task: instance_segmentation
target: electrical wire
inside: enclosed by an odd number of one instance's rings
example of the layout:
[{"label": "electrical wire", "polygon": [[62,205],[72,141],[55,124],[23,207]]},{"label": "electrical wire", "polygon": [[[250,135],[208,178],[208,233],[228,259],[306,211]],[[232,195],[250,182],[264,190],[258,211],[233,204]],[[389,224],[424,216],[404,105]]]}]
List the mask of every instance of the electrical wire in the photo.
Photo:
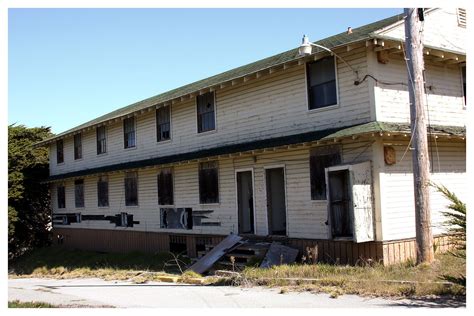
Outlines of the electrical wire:
[{"label": "electrical wire", "polygon": [[379,80],[373,76],[369,74],[366,74],[363,78],[362,80],[354,82],[354,85],[358,85],[362,83],[368,78],[370,78],[374,80],[377,84],[379,83],[383,85],[398,85],[407,86],[409,85],[403,82],[388,82]]}]

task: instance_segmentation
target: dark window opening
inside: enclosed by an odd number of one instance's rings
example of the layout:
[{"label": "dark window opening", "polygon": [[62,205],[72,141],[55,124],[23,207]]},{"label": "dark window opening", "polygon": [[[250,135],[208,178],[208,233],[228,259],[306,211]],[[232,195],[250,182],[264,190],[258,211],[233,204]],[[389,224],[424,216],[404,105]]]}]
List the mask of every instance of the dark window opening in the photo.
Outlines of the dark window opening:
[{"label": "dark window opening", "polygon": [[84,207],[84,180],[82,179],[78,180],[75,180],[75,206],[76,208],[80,208]]},{"label": "dark window opening", "polygon": [[74,136],[74,158],[75,160],[83,158],[82,157],[82,134],[80,133],[75,135]]},{"label": "dark window opening", "polygon": [[121,212],[123,213],[118,214],[115,216],[116,218],[115,222],[116,226],[121,227],[133,227],[133,215],[129,214],[125,212]]},{"label": "dark window opening", "polygon": [[63,185],[59,185],[57,188],[57,198],[58,208],[64,208],[66,207],[65,192],[65,186]]},{"label": "dark window opening", "polygon": [[156,114],[157,134],[157,140],[158,142],[171,139],[170,138],[170,127],[171,123],[170,106],[165,106],[156,110]]},{"label": "dark window opening", "polygon": [[199,184],[200,204],[214,203],[219,203],[218,180],[218,165],[216,160],[211,162],[206,162],[200,163],[199,168]]},{"label": "dark window opening", "polygon": [[99,126],[101,127],[97,127],[96,131],[97,147],[97,152],[98,156],[100,154],[106,153],[106,126]]},{"label": "dark window opening", "polygon": [[309,109],[317,109],[337,104],[337,90],[336,79],[335,60],[332,56],[317,60],[317,61],[307,64],[307,73],[308,93]]},{"label": "dark window opening", "polygon": [[132,148],[136,146],[135,133],[135,118],[133,117],[129,117],[131,118],[124,119],[123,123],[124,137],[124,148]]},{"label": "dark window opening", "polygon": [[202,95],[197,96],[197,111],[198,129],[198,133],[209,131],[215,129],[215,115],[214,110],[215,112],[214,96],[214,92],[209,92]]},{"label": "dark window opening", "polygon": [[137,206],[138,204],[138,194],[137,177],[137,173],[135,172],[127,172],[125,178],[125,202],[126,206]]},{"label": "dark window opening", "polygon": [[467,105],[466,92],[466,66],[462,66],[461,70],[462,74],[462,78],[463,92],[464,100],[464,104]]},{"label": "dark window opening", "polygon": [[159,205],[172,205],[174,204],[173,197],[173,174],[171,169],[162,169],[158,175],[158,201]]},{"label": "dark window opening", "polygon": [[108,190],[108,178],[105,176],[100,176],[99,179],[97,183],[98,203],[98,207],[108,207],[109,205]]},{"label": "dark window opening", "polygon": [[57,163],[63,163],[64,161],[64,144],[62,139],[56,142],[57,159]]},{"label": "dark window opening", "polygon": [[192,208],[160,208],[160,228],[179,229],[189,229],[189,230],[193,228],[193,219]]},{"label": "dark window opening", "polygon": [[310,156],[310,170],[311,192],[311,200],[327,200],[326,189],[325,168],[332,166],[337,165],[341,163],[341,159],[340,150],[339,146],[322,146],[324,147],[319,147],[312,150]]}]

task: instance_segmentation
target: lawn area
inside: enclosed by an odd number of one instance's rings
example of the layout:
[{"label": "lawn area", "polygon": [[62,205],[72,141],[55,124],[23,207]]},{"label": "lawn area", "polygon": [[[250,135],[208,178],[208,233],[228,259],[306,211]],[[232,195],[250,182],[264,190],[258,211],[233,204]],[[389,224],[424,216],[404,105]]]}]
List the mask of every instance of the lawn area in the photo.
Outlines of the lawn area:
[{"label": "lawn area", "polygon": [[55,308],[60,307],[48,303],[42,302],[21,302],[17,300],[13,301],[9,301],[8,304],[8,308]]},{"label": "lawn area", "polygon": [[[46,247],[35,250],[20,257],[13,261],[9,262],[10,277],[43,277],[66,278],[91,277],[97,277],[108,280],[124,280],[131,279],[139,284],[153,279],[157,276],[172,274],[177,275],[181,272],[175,262],[173,255],[167,252],[152,254],[138,252],[122,253],[103,253],[88,251],[72,250],[68,250],[58,247]],[[189,259],[179,257],[179,259],[185,261],[181,265],[184,270],[184,263],[188,263]]]},{"label": "lawn area", "polygon": [[465,298],[465,286],[445,281],[447,276],[457,278],[466,273],[465,259],[455,257],[449,254],[438,254],[433,264],[416,266],[412,263],[387,266],[379,264],[368,266],[341,266],[324,264],[308,265],[291,265],[275,266],[269,269],[247,268],[239,276],[234,278],[234,283],[242,285],[262,285],[281,288],[282,293],[290,290],[320,292],[330,293],[334,297],[344,294],[387,296],[398,296],[402,297],[413,296],[440,295],[451,295]]}]

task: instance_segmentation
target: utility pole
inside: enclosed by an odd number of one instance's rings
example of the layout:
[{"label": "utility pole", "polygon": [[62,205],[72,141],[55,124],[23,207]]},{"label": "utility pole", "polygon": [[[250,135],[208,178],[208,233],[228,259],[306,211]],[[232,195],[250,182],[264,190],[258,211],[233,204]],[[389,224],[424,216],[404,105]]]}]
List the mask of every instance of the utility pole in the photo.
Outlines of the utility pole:
[{"label": "utility pole", "polygon": [[430,200],[429,192],[430,188],[430,166],[427,142],[427,132],[425,118],[425,106],[424,79],[423,72],[424,68],[422,35],[421,24],[424,19],[422,9],[406,8],[404,12],[406,16],[405,23],[405,29],[406,43],[405,47],[408,67],[408,84],[410,108],[412,141],[414,149],[412,155],[414,183],[415,210],[417,263],[431,263],[434,258],[433,242],[431,229]]}]

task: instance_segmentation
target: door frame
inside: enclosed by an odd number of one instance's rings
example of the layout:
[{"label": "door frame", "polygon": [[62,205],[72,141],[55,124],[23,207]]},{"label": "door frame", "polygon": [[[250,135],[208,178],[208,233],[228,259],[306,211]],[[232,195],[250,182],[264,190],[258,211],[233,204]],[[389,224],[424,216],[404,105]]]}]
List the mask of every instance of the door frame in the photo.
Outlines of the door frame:
[{"label": "door frame", "polygon": [[267,236],[271,236],[269,227],[268,212],[268,204],[267,197],[268,199],[267,184],[267,180],[266,171],[269,169],[276,169],[280,168],[283,169],[283,175],[284,179],[283,184],[284,188],[285,206],[286,232],[284,236],[288,237],[289,235],[289,223],[288,210],[287,187],[286,164],[273,164],[272,165],[268,165],[263,167],[264,169],[264,174],[263,178],[264,178],[263,184],[264,188],[265,204],[267,228]]},{"label": "door frame", "polygon": [[251,173],[252,183],[253,205],[253,234],[256,235],[257,222],[256,221],[256,205],[255,186],[254,168],[250,167],[248,168],[243,168],[235,169],[235,193],[236,191],[235,198],[236,203],[237,223],[237,231],[238,235],[240,233],[239,228],[239,215],[238,194],[238,190],[239,190],[237,182],[237,173],[242,172],[246,172],[250,171]]}]

